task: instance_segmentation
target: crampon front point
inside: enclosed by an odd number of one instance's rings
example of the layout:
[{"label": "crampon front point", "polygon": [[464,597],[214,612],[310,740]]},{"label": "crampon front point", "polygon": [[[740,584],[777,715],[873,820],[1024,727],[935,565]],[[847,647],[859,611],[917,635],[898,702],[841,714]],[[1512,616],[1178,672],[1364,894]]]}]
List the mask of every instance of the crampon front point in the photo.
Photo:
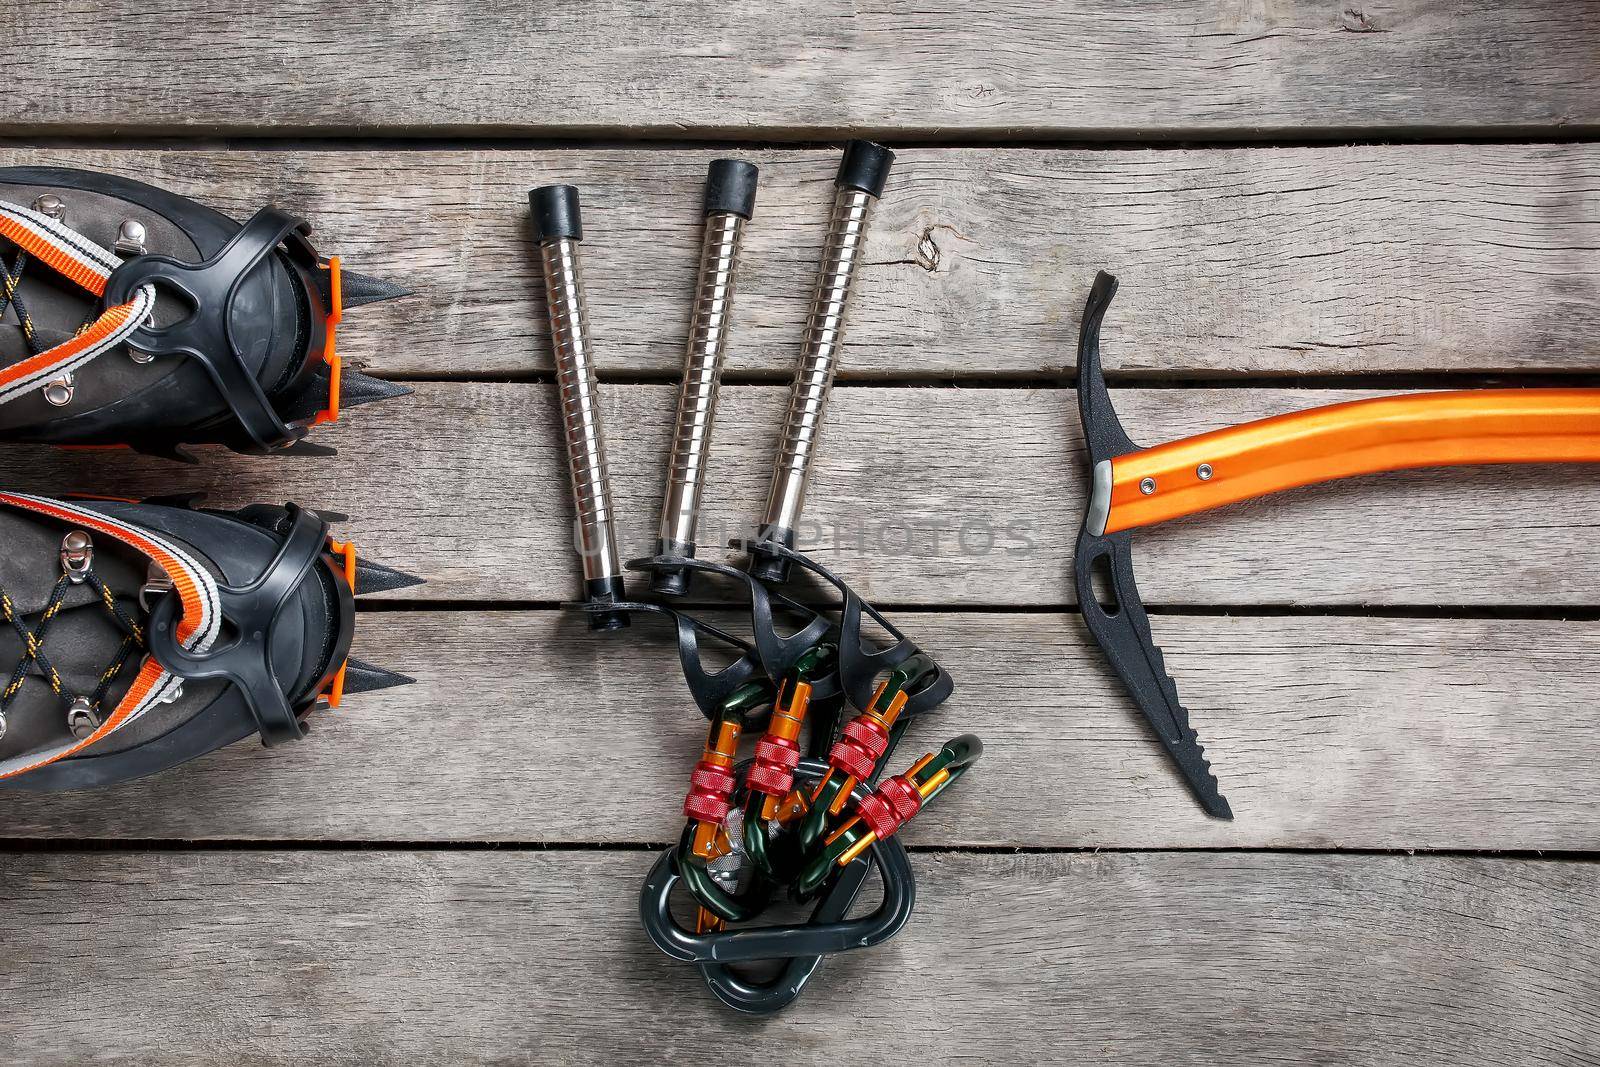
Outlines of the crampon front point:
[{"label": "crampon front point", "polygon": [[0,787],[50,791],[103,786],[161,771],[255,734],[268,746],[303,737],[317,708],[337,707],[344,695],[402,684],[410,679],[349,659],[356,594],[414,585],[417,579],[358,559],[353,546],[333,541],[323,517],[294,506],[254,506],[234,512],[205,510],[170,502],[59,500],[0,491],[0,782]]},{"label": "crampon front point", "polygon": [[341,366],[334,333],[344,309],[405,294],[405,289],[346,271],[312,247],[308,222],[273,207],[263,208],[242,225],[210,208],[145,184],[104,174],[60,168],[0,168],[0,440],[79,446],[119,446],[184,460],[184,444],[219,443],[241,452],[312,451],[303,438],[313,426],[336,419],[341,408],[402,395],[408,391]]}]

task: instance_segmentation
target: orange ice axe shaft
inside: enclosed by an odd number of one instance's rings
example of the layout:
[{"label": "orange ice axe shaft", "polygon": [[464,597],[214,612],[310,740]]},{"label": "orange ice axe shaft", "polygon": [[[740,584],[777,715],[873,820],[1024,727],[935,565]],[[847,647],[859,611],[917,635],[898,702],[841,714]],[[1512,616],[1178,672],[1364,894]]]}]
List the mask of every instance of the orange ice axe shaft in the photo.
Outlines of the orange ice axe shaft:
[{"label": "orange ice axe shaft", "polygon": [[1097,462],[1090,519],[1104,534],[1153,524],[1291,488],[1379,472],[1428,467],[1527,463],[1600,462],[1600,389],[1497,389],[1429,393],[1358,400],[1280,415],[1191,437]]}]

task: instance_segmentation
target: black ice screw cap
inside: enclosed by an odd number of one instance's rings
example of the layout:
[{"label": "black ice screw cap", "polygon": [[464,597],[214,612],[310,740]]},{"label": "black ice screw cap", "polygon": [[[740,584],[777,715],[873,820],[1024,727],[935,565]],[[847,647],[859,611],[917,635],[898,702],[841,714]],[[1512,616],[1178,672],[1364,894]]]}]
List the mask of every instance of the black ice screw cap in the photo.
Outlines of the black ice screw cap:
[{"label": "black ice screw cap", "polygon": [[756,197],[759,170],[756,166],[745,161],[732,159],[715,159],[708,166],[705,190],[704,214],[734,214],[748,221],[752,216]]},{"label": "black ice screw cap", "polygon": [[876,143],[864,140],[853,140],[847,143],[836,179],[836,186],[864,191],[875,198],[882,196],[887,176],[895,157],[892,151]]},{"label": "black ice screw cap", "polygon": [[528,195],[533,221],[535,241],[539,243],[558,238],[568,238],[579,241],[583,240],[578,188],[568,185],[550,185],[532,189]]}]

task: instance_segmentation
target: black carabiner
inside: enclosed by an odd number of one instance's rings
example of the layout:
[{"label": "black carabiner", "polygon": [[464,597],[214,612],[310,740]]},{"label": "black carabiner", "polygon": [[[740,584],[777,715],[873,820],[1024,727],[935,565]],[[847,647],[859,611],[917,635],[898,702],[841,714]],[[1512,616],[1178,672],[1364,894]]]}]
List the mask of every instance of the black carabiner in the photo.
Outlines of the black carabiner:
[{"label": "black carabiner", "polygon": [[[916,899],[915,876],[903,845],[895,838],[873,843],[866,857],[845,869],[814,910],[809,922],[748,929],[698,933],[684,929],[672,915],[671,902],[674,889],[682,879],[676,847],[658,858],[640,893],[640,921],[654,944],[672,958],[698,965],[708,985],[718,997],[739,1010],[761,1013],[777,1010],[795,999],[824,956],[875,946],[892,938],[909,920]],[[885,892],[878,908],[865,917],[845,919],[870,868],[878,869]],[[726,970],[727,965],[767,960],[790,960],[777,980],[763,984],[749,982]],[[813,787],[829,770],[825,762],[805,759],[796,770],[797,779],[806,779]],[[871,791],[865,783],[858,783],[851,798],[857,803]]]}]

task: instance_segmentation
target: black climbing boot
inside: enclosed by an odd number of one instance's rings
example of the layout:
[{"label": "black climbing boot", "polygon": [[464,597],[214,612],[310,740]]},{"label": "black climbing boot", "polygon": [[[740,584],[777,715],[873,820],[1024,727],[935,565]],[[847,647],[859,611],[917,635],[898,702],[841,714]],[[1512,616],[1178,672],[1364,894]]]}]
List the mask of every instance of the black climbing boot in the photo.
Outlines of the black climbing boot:
[{"label": "black climbing boot", "polygon": [[346,308],[405,294],[402,288],[341,270],[337,259],[323,259],[312,246],[307,222],[274,208],[264,208],[242,225],[193,201],[137,182],[98,173],[56,168],[0,168],[0,439],[80,446],[121,446],[181,459],[185,444],[220,443],[242,452],[325,451],[303,441],[309,428],[337,417],[341,408],[402,395],[406,390],[342,367],[335,350],[335,327]]},{"label": "black climbing boot", "polygon": [[0,747],[0,786],[39,790],[66,790],[106,785],[160,771],[255,734],[268,746],[303,737],[319,709],[337,705],[348,694],[402,684],[410,679],[349,660],[356,594],[416,584],[412,577],[357,559],[353,547],[333,541],[322,517],[291,505],[250,507],[237,512],[202,510],[175,503],[63,500],[0,492]]}]

